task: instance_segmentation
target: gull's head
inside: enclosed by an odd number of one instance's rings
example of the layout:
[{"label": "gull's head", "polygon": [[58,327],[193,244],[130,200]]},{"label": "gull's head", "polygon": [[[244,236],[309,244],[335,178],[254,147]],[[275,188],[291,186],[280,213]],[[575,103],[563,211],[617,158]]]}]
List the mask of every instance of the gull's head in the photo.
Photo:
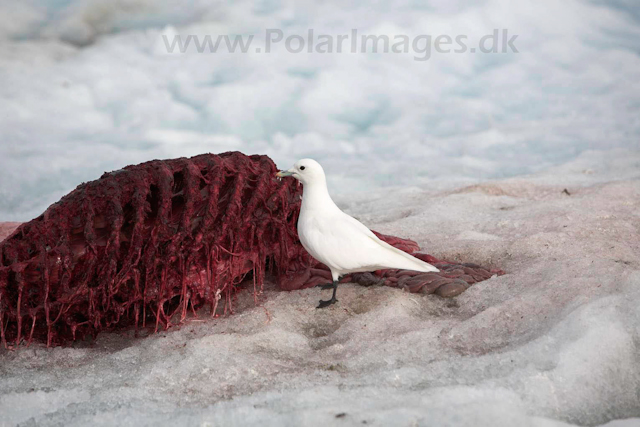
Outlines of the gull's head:
[{"label": "gull's head", "polygon": [[325,175],[322,166],[316,161],[312,159],[302,159],[297,161],[291,169],[284,171],[280,171],[275,175],[279,178],[291,176],[299,181],[304,185],[306,185],[315,182],[325,182]]}]

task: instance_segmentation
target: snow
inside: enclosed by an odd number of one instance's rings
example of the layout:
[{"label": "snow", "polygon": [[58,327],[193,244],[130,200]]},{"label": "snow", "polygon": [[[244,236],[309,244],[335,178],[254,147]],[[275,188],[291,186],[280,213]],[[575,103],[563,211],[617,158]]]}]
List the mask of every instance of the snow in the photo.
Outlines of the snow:
[{"label": "snow", "polygon": [[[241,294],[236,314],[228,318],[191,320],[185,326],[140,339],[127,334],[101,334],[97,340],[49,350],[38,344],[15,352],[0,351],[0,425],[284,425],[589,426],[627,427],[640,425],[640,238],[638,229],[640,210],[640,12],[635,0],[437,1],[324,2],[188,0],[0,0],[0,220],[28,221],[80,183],[135,162],[231,150],[269,155],[283,168],[306,156],[318,159],[327,171],[330,191],[341,208],[377,231],[416,239],[426,251],[439,257],[503,268],[508,274],[476,285],[454,300],[403,293],[398,289],[341,285],[338,306],[322,311],[314,309],[322,293],[316,289],[285,293],[268,284],[257,308],[250,293]],[[292,35],[350,33],[385,35],[468,35],[471,42],[499,28],[518,35],[516,54],[444,54],[433,52],[428,61],[414,60],[415,53],[289,53],[280,43],[269,53],[168,53],[161,35],[254,35],[254,47],[264,47],[266,28]],[[1,223],[0,235],[15,226]]]},{"label": "snow", "polygon": [[82,342],[68,348],[47,349],[40,345],[0,354],[0,424],[149,426],[156,423],[183,425],[333,425],[556,426],[579,425],[634,426],[640,424],[640,310],[640,259],[638,225],[640,208],[640,153],[622,150],[586,152],[573,161],[536,174],[447,189],[381,189],[363,198],[342,197],[342,208],[378,231],[417,239],[425,251],[445,258],[504,268],[508,274],[475,285],[454,300],[408,293],[393,288],[340,285],[338,305],[321,311],[315,308],[323,292],[315,289],[282,293],[269,284],[257,307],[250,292],[240,293],[236,315],[212,320],[204,313],[181,327],[138,339],[129,334],[102,333],[94,343]]},{"label": "snow", "polygon": [[[300,158],[313,157],[326,166],[331,193],[363,193],[382,187],[473,182],[534,172],[569,161],[589,149],[640,148],[640,89],[636,71],[640,68],[640,26],[634,1],[543,0],[519,2],[517,6],[505,0],[486,0],[481,2],[384,0],[371,7],[368,2],[219,1],[213,0],[25,0],[0,2],[0,123],[3,138],[0,153],[0,219],[22,221],[35,217],[82,181],[97,179],[103,172],[154,158],[168,158],[229,150],[268,154],[280,165],[290,165]],[[306,35],[308,30],[336,36],[358,30],[360,35],[467,35],[470,47],[495,29],[505,29],[515,36],[518,53],[436,53],[426,61],[413,60],[417,53],[289,53],[281,42],[264,54],[266,29],[282,29],[284,36]],[[247,53],[196,53],[168,53],[161,36],[254,35],[254,43]]]}]

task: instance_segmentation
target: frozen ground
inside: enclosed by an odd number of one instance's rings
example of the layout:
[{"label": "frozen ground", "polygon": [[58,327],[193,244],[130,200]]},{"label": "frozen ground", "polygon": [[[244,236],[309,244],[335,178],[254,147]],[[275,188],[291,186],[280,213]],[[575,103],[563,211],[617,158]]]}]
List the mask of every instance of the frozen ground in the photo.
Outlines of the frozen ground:
[{"label": "frozen ground", "polygon": [[[439,0],[323,1],[265,0],[253,1],[181,0],[0,0],[0,219],[21,221],[30,220],[81,182],[98,178],[103,172],[146,160],[232,150],[269,155],[283,167],[302,157],[313,156],[327,166],[332,191],[369,193],[372,188],[442,181],[468,183],[538,171],[571,160],[586,149],[640,148],[640,11],[636,0],[522,0]],[[358,29],[359,34],[394,35],[467,35],[470,46],[495,29],[508,29],[520,53],[480,54],[433,53],[428,61],[414,61],[414,54],[334,53],[288,53],[280,43],[264,54],[265,29],[281,29],[285,35],[306,35],[308,30],[336,36]],[[255,43],[248,53],[167,53],[160,35],[254,35]]]},{"label": "frozen ground", "polygon": [[586,152],[573,161],[537,174],[446,190],[412,187],[398,191],[382,190],[363,198],[340,198],[340,205],[379,231],[417,239],[426,251],[438,256],[504,268],[509,273],[478,284],[454,300],[405,293],[397,289],[341,285],[338,305],[322,311],[314,308],[322,293],[315,289],[287,293],[268,288],[257,308],[249,292],[241,298],[239,312],[231,317],[190,322],[181,328],[142,338],[102,333],[94,344],[81,343],[73,348],[46,349],[39,345],[0,354],[0,425],[82,426],[87,425],[193,425],[284,426],[314,425],[535,426],[599,425],[618,419],[607,427],[632,427],[640,424],[640,153],[622,151]]}]

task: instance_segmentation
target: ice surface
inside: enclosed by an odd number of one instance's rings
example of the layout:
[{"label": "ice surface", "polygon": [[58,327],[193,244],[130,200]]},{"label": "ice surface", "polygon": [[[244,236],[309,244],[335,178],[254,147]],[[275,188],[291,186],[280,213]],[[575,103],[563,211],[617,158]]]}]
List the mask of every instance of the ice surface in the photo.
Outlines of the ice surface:
[{"label": "ice surface", "polygon": [[640,154],[628,151],[590,152],[568,163],[537,174],[442,190],[411,188],[400,191],[383,189],[366,197],[342,197],[341,204],[349,212],[381,232],[416,238],[425,250],[439,257],[504,268],[508,274],[479,283],[454,300],[406,293],[398,289],[340,285],[339,304],[323,311],[314,309],[323,292],[317,289],[281,293],[268,286],[257,308],[250,291],[239,294],[237,314],[226,318],[193,320],[181,327],[137,340],[129,334],[101,334],[95,343],[81,342],[70,348],[47,349],[40,345],[0,354],[0,425],[157,425],[345,425],[536,426],[599,425],[628,427],[640,424],[640,233]]},{"label": "ice surface", "polygon": [[[636,0],[418,1],[337,2],[161,0],[0,0],[0,220],[21,221],[34,217],[81,182],[98,178],[104,171],[151,159],[230,150],[267,154],[285,168],[301,157],[315,157],[324,164],[339,205],[378,231],[417,239],[426,251],[441,257],[503,268],[509,273],[476,285],[453,301],[407,294],[396,289],[341,286],[338,306],[318,312],[319,289],[285,293],[268,287],[257,308],[249,294],[241,294],[236,316],[198,321],[146,338],[103,333],[95,343],[78,343],[72,348],[46,349],[37,344],[16,352],[0,351],[0,425],[316,425],[558,426],[575,425],[640,426],[640,261],[639,257],[640,175],[640,15]],[[161,35],[254,34],[259,47],[266,28],[280,28],[288,34],[346,34],[354,27],[364,34],[465,34],[471,41],[502,27],[517,35],[518,54],[435,54],[427,61],[415,61],[412,54],[291,54],[278,45],[269,53],[167,54]]]},{"label": "ice surface", "polygon": [[[533,172],[573,159],[584,150],[640,147],[640,88],[637,73],[640,68],[640,26],[635,1],[542,0],[513,3],[506,0],[466,1],[412,1],[342,2],[159,0],[27,0],[0,2],[0,219],[30,220],[81,182],[98,178],[103,172],[146,160],[239,149],[247,153],[268,154],[284,167],[303,157],[315,157],[326,166],[332,192],[368,194],[373,188],[398,185],[439,185],[441,181],[461,183]],[[498,28],[519,36],[515,44],[520,53],[496,54],[433,54],[429,61],[415,61],[412,54],[337,53],[289,54],[280,43],[269,54],[254,52],[263,45],[266,28],[281,29],[288,35],[306,34],[308,29],[335,36],[356,29],[363,35],[467,35],[471,42]],[[161,35],[255,35],[255,47],[245,54],[205,53],[167,54]]]}]

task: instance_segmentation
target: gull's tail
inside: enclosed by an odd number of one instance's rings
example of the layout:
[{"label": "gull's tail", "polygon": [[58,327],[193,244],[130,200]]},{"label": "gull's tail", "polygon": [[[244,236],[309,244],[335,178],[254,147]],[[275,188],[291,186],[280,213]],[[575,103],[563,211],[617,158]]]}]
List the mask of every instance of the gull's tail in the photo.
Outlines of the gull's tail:
[{"label": "gull's tail", "polygon": [[374,236],[378,243],[383,247],[385,252],[384,254],[383,267],[387,268],[412,270],[422,272],[439,272],[439,269],[401,250],[396,248]]}]

